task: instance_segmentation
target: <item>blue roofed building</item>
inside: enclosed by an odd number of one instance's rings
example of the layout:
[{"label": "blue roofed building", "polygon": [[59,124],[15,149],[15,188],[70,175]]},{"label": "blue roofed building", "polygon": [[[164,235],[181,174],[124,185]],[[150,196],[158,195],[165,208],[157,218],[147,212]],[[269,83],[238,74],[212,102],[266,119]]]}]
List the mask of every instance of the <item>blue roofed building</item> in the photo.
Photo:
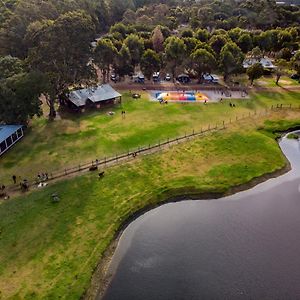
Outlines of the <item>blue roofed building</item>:
[{"label": "blue roofed building", "polygon": [[23,127],[22,125],[0,125],[0,156],[3,154],[16,143],[24,136]]}]

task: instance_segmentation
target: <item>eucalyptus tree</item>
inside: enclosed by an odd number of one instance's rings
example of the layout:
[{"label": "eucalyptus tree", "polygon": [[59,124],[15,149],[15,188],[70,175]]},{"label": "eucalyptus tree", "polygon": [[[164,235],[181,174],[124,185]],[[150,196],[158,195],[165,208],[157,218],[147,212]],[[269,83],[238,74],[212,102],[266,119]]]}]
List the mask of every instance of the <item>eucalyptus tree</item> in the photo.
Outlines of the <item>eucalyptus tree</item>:
[{"label": "eucalyptus tree", "polygon": [[45,96],[50,109],[49,117],[54,118],[56,114],[55,103],[61,96],[68,92],[69,87],[88,83],[91,80],[95,79],[95,74],[91,62],[91,48],[90,44],[93,39],[95,32],[95,27],[91,17],[82,11],[73,11],[62,15],[55,20],[44,23],[38,31],[39,41],[34,47],[30,49],[28,61],[32,70],[37,70],[43,73],[47,76],[49,83],[49,89]]},{"label": "eucalyptus tree", "polygon": [[179,38],[174,36],[172,36],[165,40],[165,48],[166,60],[170,67],[172,73],[173,79],[173,81],[176,75],[176,67],[181,65],[185,57],[186,51],[186,47],[182,39]]},{"label": "eucalyptus tree", "polygon": [[109,79],[109,73],[112,66],[115,62],[117,58],[118,52],[117,48],[116,48],[111,40],[107,39],[100,39],[97,44],[96,46],[93,54],[94,62],[100,69],[102,73],[103,81],[104,83],[108,81]]}]

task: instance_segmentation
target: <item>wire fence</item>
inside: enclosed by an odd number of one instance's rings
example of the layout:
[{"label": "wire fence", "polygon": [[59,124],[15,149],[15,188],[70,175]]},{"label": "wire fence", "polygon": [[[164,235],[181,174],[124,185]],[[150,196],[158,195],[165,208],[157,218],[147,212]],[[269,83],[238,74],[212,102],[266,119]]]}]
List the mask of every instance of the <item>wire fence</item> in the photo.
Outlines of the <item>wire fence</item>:
[{"label": "wire fence", "polygon": [[[148,154],[157,152],[169,146],[175,145],[187,140],[206,135],[208,133],[224,130],[229,125],[239,121],[255,117],[262,117],[267,115],[274,111],[284,110],[300,110],[300,105],[284,104],[277,104],[259,111],[248,112],[225,121],[225,120],[215,124],[208,124],[205,128],[201,128],[199,131],[194,130],[181,136],[174,138],[169,138],[163,141],[159,141],[155,144],[148,144],[147,146],[139,147],[134,150],[108,157],[100,158],[69,168],[52,172],[45,172],[41,178],[36,177],[26,181],[25,190],[33,186],[58,179],[70,176],[85,171],[93,171],[102,170],[110,166],[132,159],[141,154]],[[11,192],[19,190],[23,188],[24,190],[24,186],[15,184],[7,187],[7,190]]]}]

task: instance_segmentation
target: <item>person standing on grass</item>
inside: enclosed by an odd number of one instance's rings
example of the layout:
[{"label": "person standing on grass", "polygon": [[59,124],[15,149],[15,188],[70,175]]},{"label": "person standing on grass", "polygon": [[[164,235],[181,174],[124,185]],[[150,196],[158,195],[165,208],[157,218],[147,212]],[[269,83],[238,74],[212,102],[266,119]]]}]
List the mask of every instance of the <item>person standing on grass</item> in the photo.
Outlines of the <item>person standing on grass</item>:
[{"label": "person standing on grass", "polygon": [[14,175],[12,176],[13,182],[15,185],[17,180],[17,179],[16,175]]}]

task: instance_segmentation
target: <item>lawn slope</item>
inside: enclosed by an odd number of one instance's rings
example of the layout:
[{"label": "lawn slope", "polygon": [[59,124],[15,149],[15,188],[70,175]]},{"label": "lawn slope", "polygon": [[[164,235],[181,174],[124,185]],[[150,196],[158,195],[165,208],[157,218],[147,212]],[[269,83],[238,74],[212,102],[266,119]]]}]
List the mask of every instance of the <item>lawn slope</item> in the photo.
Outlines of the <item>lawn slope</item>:
[{"label": "lawn slope", "polygon": [[[135,149],[140,146],[147,146],[169,138],[174,138],[202,128],[207,128],[208,124],[214,127],[216,123],[221,124],[223,120],[228,121],[255,111],[269,108],[273,105],[284,103],[300,105],[300,93],[290,92],[280,93],[265,93],[253,94],[251,99],[235,100],[236,108],[230,108],[228,100],[223,103],[206,105],[189,103],[185,104],[171,103],[163,105],[149,101],[148,96],[144,93],[141,100],[132,100],[128,93],[124,94],[122,107],[114,108],[115,116],[108,116],[104,111],[88,113],[83,115],[63,115],[63,119],[53,122],[49,122],[44,118],[34,120],[24,139],[0,158],[0,183],[9,184],[13,174],[29,179],[36,178],[38,173],[60,170],[107,156],[111,156]],[[126,110],[126,118],[122,120],[121,111]]]},{"label": "lawn slope", "polygon": [[[11,200],[0,205],[0,298],[27,299],[78,299],[89,285],[93,270],[105,250],[111,242],[121,225],[130,215],[146,206],[153,205],[172,197],[187,193],[205,194],[210,193],[227,193],[232,186],[244,184],[257,177],[284,168],[286,161],[275,140],[269,123],[269,133],[255,128],[263,125],[258,121],[253,120],[223,131],[176,146],[157,154],[137,158],[136,160],[107,170],[105,177],[99,181],[96,174],[89,174],[53,184],[44,190]],[[61,196],[61,201],[55,204],[51,203],[50,196],[55,191]],[[288,114],[279,118],[296,118]],[[289,123],[291,125],[300,123],[299,119]]]}]

